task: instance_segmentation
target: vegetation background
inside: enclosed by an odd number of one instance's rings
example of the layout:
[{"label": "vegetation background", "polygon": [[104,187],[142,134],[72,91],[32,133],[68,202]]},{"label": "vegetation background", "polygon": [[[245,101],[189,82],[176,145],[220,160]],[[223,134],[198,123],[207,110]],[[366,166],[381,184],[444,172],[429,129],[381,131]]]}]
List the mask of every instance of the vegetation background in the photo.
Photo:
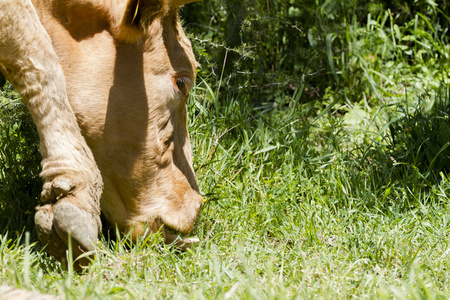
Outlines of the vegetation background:
[{"label": "vegetation background", "polygon": [[0,110],[0,284],[58,295],[66,299],[125,298],[137,299],[164,298],[211,299],[380,298],[446,299],[450,297],[449,253],[450,131],[449,115],[450,3],[446,0],[367,0],[275,0],[205,0],[184,6],[181,12],[185,30],[191,38],[201,69],[189,103],[189,119],[197,178],[207,201],[194,232],[203,242],[197,247],[182,254],[159,243],[161,237],[151,236],[130,247],[130,240],[109,241],[103,238],[92,265],[80,274],[65,268],[46,255],[37,241],[32,221],[40,190],[38,139],[30,118],[10,84],[1,79]]}]

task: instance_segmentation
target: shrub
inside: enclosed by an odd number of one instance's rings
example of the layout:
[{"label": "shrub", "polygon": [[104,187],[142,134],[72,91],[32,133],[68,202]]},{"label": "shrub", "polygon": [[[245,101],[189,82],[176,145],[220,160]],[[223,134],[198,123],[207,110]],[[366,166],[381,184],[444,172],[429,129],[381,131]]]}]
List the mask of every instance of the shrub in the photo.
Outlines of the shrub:
[{"label": "shrub", "polygon": [[34,208],[38,203],[38,198],[42,185],[42,183],[39,177],[41,157],[39,151],[38,135],[30,115],[26,109],[19,96],[13,89],[10,83],[5,83],[0,91],[0,229],[12,231],[21,231],[24,227],[30,231],[33,227]]}]

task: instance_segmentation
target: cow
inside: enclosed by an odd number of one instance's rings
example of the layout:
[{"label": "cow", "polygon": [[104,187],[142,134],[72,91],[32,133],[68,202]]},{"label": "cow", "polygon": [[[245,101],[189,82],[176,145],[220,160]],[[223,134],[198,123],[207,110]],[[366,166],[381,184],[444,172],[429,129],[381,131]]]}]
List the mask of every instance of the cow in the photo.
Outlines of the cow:
[{"label": "cow", "polygon": [[187,111],[186,104],[196,76],[197,63],[191,45],[180,24],[179,7],[194,0],[0,0],[0,70],[22,96],[37,128],[42,156],[42,176],[44,183],[40,199],[44,203],[35,214],[36,230],[39,238],[51,255],[64,262],[70,245],[74,257],[82,256],[76,261],[79,267],[90,263],[85,253],[94,250],[102,224],[100,218],[101,211],[112,226],[136,239],[148,233],[161,231],[165,242],[185,248],[197,243],[199,239],[182,237],[192,230],[203,203],[195,177],[187,125]]}]

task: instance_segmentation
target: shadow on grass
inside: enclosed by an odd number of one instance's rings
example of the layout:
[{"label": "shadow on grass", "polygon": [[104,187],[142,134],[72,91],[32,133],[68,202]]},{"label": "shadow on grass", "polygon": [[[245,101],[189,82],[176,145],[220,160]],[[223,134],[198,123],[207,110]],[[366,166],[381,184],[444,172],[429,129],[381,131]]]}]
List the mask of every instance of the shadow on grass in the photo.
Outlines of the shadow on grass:
[{"label": "shadow on grass", "polygon": [[399,106],[399,112],[393,115],[389,124],[389,129],[382,142],[374,143],[365,150],[360,166],[363,176],[367,176],[371,192],[377,197],[369,197],[371,200],[364,204],[369,208],[375,207],[379,210],[388,213],[393,210],[402,211],[433,204],[440,205],[447,205],[447,195],[450,191],[450,184],[448,178],[450,170],[450,89],[441,89],[436,95],[434,102],[426,107],[424,101],[420,98],[416,106],[411,106],[407,103]]},{"label": "shadow on grass", "polygon": [[450,94],[450,90],[448,89],[441,89],[437,95],[431,109],[426,110],[420,100],[416,109],[411,113],[405,110],[406,115],[390,125],[390,132],[392,140],[390,147],[391,152],[390,154],[396,165],[394,177],[405,182],[414,183],[419,180],[430,185],[438,183],[450,170]]}]

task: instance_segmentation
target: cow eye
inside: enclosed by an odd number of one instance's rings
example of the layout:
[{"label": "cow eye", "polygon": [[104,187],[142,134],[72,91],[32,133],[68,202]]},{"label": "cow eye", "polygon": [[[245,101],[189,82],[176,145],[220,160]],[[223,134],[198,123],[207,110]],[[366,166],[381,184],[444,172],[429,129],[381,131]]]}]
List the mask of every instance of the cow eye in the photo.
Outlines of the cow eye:
[{"label": "cow eye", "polygon": [[179,90],[184,94],[186,94],[186,84],[183,78],[178,77],[176,80],[176,84]]},{"label": "cow eye", "polygon": [[188,95],[189,90],[188,92],[190,81],[191,80],[187,77],[181,76],[174,76],[173,78],[172,76],[172,81],[178,92],[182,94],[184,96]]}]

